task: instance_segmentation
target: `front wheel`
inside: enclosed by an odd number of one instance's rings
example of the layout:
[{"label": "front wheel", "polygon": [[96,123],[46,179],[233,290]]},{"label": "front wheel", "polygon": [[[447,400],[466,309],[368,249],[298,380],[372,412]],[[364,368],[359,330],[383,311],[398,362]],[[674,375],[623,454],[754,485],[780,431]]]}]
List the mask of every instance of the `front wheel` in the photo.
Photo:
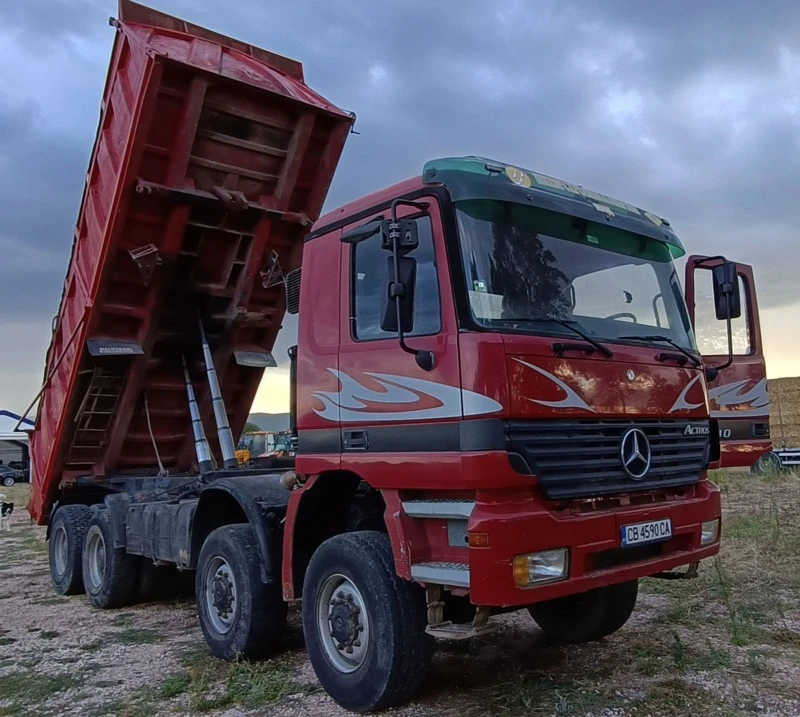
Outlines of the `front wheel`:
[{"label": "front wheel", "polygon": [[552,641],[565,644],[579,644],[599,640],[617,631],[627,622],[635,607],[638,594],[638,580],[604,587],[535,604],[527,608],[533,619]]},{"label": "front wheel", "polygon": [[310,661],[323,688],[341,706],[349,710],[361,712],[385,708],[407,700],[421,685],[430,663],[433,641],[426,633],[426,609],[424,593],[419,585],[403,580],[396,575],[390,541],[384,533],[361,531],[336,536],[323,543],[312,556],[304,579],[302,608],[303,628]]},{"label": "front wheel", "polygon": [[3,477],[3,485],[6,487],[11,487],[15,485],[15,481],[14,477],[10,475],[7,475]]},{"label": "front wheel", "polygon": [[286,621],[287,606],[282,597],[280,583],[276,581],[266,585],[262,580],[260,568],[261,552],[250,524],[236,524],[221,527],[213,531],[204,542],[199,558],[195,579],[196,602],[199,619],[206,641],[214,655],[225,660],[232,660],[241,656],[247,658],[263,657],[275,651],[279,645]]}]

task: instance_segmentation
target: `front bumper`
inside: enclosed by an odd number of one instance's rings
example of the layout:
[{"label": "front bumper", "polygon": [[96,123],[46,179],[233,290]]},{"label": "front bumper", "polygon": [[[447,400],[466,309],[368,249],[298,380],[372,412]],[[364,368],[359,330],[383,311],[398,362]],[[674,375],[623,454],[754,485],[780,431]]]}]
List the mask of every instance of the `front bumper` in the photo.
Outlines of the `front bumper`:
[{"label": "front bumper", "polygon": [[[530,499],[496,500],[482,500],[480,493],[468,525],[469,533],[486,533],[489,548],[469,548],[470,584],[470,599],[475,604],[491,606],[520,606],[660,573],[713,556],[719,551],[719,542],[701,547],[701,523],[721,517],[720,490],[712,483],[704,479],[694,486],[688,495],[644,506],[629,506],[577,514],[569,511],[555,512]],[[558,582],[521,589],[513,581],[512,560],[517,555],[562,547],[569,547],[569,577]],[[619,547],[621,526],[664,518],[671,518],[673,535],[668,541],[626,548]]]}]

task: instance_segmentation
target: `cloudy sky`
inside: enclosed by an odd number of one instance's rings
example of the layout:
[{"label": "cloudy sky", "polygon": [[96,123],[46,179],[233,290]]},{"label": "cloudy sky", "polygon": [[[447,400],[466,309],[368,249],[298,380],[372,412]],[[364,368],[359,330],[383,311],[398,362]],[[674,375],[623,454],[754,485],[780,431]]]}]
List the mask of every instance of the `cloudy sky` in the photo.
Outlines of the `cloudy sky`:
[{"label": "cloudy sky", "polygon": [[[523,0],[410,0],[395,2],[285,0],[150,0],[159,9],[303,61],[308,83],[340,107],[357,112],[359,135],[351,135],[328,199],[328,208],[419,172],[426,158],[476,153],[554,175],[645,207],[668,218],[690,251],[727,255],[755,266],[769,376],[800,375],[800,240],[800,2],[728,0],[724,2],[609,0],[598,2]],[[27,0],[0,3],[0,408],[22,410],[39,387],[52,318],[57,310],[114,33],[106,19],[117,12],[112,0]],[[257,398],[256,409],[283,410],[285,376],[279,375]]]}]

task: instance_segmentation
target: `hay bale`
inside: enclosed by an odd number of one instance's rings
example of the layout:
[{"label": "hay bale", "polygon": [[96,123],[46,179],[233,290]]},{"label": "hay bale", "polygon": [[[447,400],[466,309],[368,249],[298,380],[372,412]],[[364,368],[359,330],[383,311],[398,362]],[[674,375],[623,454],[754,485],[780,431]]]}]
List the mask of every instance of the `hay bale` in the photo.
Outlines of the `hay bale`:
[{"label": "hay bale", "polygon": [[770,401],[770,433],[773,444],[777,447],[800,447],[800,377],[768,379],[768,389]]}]

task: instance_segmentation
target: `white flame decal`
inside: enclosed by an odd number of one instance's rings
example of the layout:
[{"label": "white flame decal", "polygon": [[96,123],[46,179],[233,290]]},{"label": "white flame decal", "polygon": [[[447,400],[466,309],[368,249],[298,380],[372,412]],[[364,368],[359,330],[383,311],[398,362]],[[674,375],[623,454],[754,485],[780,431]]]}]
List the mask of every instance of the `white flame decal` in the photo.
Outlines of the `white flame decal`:
[{"label": "white flame decal", "polygon": [[526,400],[546,406],[556,408],[576,408],[586,410],[591,412],[595,412],[573,389],[564,382],[552,374],[537,366],[517,358],[516,361],[521,364],[532,369],[550,380],[554,383],[566,394],[565,398],[555,401],[547,401],[539,399],[529,398]]},{"label": "white flame decal", "polygon": [[[708,394],[710,403],[715,404],[719,407],[747,406],[742,410],[711,410],[712,417],[723,417],[727,418],[764,415],[768,413],[769,404],[765,379],[761,379],[749,390],[741,392],[742,388],[751,382],[750,378],[721,385],[709,390]],[[702,403],[690,403],[686,401],[686,396],[694,384],[701,379],[698,374],[689,382],[678,397],[670,412],[675,412],[681,410],[692,410],[702,406]]]},{"label": "white flame decal", "polygon": [[[502,405],[489,397],[474,392],[435,382],[403,376],[364,372],[384,389],[374,390],[360,383],[346,373],[330,368],[329,372],[336,376],[342,386],[338,392],[318,391],[311,394],[324,405],[322,409],[314,408],[315,413],[326,420],[346,422],[366,421],[379,422],[440,419],[493,413],[502,409]],[[415,409],[414,404],[422,403],[425,399],[437,405]],[[396,410],[374,410],[386,406],[397,406]],[[375,407],[371,411],[370,404]]]},{"label": "white flame decal", "polygon": [[693,410],[701,406],[702,403],[693,404],[686,401],[686,396],[691,389],[700,379],[700,375],[698,374],[687,384],[678,397],[669,412],[672,413],[681,410]]},{"label": "white flame decal", "polygon": [[729,418],[747,416],[758,416],[768,414],[769,408],[766,379],[759,380],[753,387],[746,391],[740,391],[751,381],[746,379],[729,383],[709,390],[709,399],[720,407],[748,406],[742,410],[712,411],[712,416]]}]

